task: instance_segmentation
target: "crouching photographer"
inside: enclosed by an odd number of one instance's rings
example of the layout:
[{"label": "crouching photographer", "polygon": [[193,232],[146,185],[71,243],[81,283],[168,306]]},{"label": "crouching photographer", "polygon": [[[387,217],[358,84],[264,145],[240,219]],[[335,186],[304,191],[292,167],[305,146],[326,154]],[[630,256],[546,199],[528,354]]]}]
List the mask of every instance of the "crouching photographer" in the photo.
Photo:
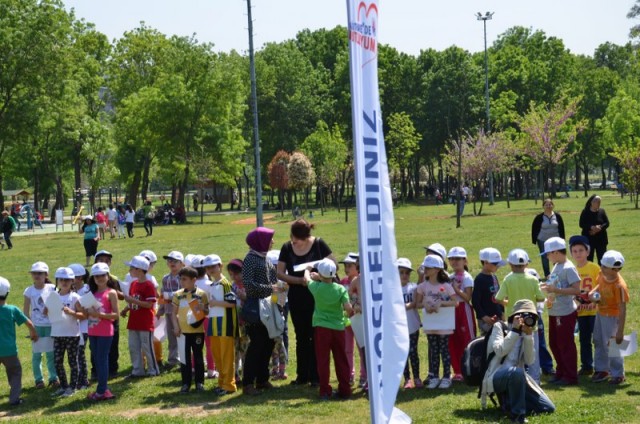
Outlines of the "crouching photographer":
[{"label": "crouching photographer", "polygon": [[503,325],[499,322],[494,324],[494,328],[487,344],[487,357],[488,365],[483,382],[482,392],[482,406],[486,407],[486,396],[495,393],[499,398],[503,410],[510,413],[512,422],[527,422],[526,415],[534,413],[550,413],[555,411],[555,406],[540,387],[525,371],[525,365],[532,364],[537,353],[534,346],[533,332],[539,318],[534,303],[529,300],[519,300],[514,305],[513,313],[508,317],[508,330],[503,332]]}]

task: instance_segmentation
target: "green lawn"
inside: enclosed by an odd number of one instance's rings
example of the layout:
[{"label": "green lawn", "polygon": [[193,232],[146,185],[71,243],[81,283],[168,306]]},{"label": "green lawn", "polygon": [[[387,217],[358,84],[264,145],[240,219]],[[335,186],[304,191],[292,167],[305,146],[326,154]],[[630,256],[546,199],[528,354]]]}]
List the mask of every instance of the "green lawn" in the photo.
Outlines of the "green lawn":
[{"label": "green lawn", "polygon": [[[121,322],[121,376],[109,384],[117,397],[115,401],[97,404],[85,400],[86,391],[68,399],[51,399],[49,390],[33,390],[29,343],[26,328],[19,328],[19,348],[22,361],[25,404],[16,409],[8,408],[8,386],[4,377],[0,377],[0,418],[53,422],[120,422],[124,420],[189,422],[200,421],[245,423],[266,422],[323,422],[360,423],[368,421],[369,405],[358,389],[352,400],[343,402],[319,402],[314,388],[293,388],[286,382],[275,382],[277,388],[271,393],[248,399],[236,393],[218,401],[209,390],[203,394],[179,395],[180,377],[178,372],[163,375],[155,379],[129,382],[122,378],[130,370],[125,323]],[[543,209],[540,202],[524,200],[511,203],[511,209],[503,202],[484,207],[482,216],[472,217],[472,205],[468,204],[461,228],[455,228],[454,206],[398,206],[395,211],[398,254],[409,258],[416,266],[424,256],[423,246],[438,241],[448,248],[457,245],[465,246],[470,256],[470,271],[474,276],[479,270],[478,250],[491,245],[501,250],[504,257],[511,248],[524,247],[534,260],[532,265],[541,270],[536,248],[530,242],[530,228],[534,215]],[[156,227],[153,238],[145,238],[143,228],[137,228],[135,239],[101,241],[99,248],[111,251],[115,257],[112,269],[116,275],[123,276],[127,270],[122,262],[143,249],[150,248],[160,256],[175,249],[188,253],[217,253],[226,261],[234,257],[243,257],[247,250],[244,239],[252,224],[238,222],[252,215],[207,215],[204,225],[194,224],[179,226]],[[578,387],[554,388],[542,383],[558,409],[556,414],[530,418],[531,423],[566,422],[619,423],[640,422],[639,354],[626,360],[627,384],[615,388],[583,380]],[[83,262],[82,238],[79,234],[65,233],[42,236],[14,237],[14,250],[0,252],[0,274],[11,281],[13,288],[8,302],[22,306],[22,291],[30,283],[29,266],[37,260],[45,260],[52,269],[74,262]],[[399,390],[397,405],[417,422],[499,422],[502,416],[493,408],[482,411],[474,389],[456,383],[450,391]],[[640,228],[640,214],[628,200],[607,192],[603,194],[603,204],[611,221],[609,247],[623,252],[628,265],[621,271],[630,288],[631,304],[628,310],[627,333],[639,328],[637,282],[640,275],[640,252],[637,248]],[[323,216],[317,211],[315,216],[316,234],[326,240],[339,258],[357,249],[356,211],[350,210],[350,223],[344,223],[344,212],[330,211]],[[585,198],[556,199],[556,211],[563,215],[568,236],[579,233],[578,220]],[[275,246],[288,240],[289,216],[281,220],[279,212],[266,212],[266,225],[276,229]],[[426,339],[423,334],[420,338],[422,376],[426,375]],[[292,334],[291,359],[288,369],[290,379],[294,377],[295,339]],[[162,260],[154,272],[158,280],[167,270]],[[207,389],[213,389],[214,381],[206,380]],[[501,279],[508,270],[502,269],[498,274]]]}]

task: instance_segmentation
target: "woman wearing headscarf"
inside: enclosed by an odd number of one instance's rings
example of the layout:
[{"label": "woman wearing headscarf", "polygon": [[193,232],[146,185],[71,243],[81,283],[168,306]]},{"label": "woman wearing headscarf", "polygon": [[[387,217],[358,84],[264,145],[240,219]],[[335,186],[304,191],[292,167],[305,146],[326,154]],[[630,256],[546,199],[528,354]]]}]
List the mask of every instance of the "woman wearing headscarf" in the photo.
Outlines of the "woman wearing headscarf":
[{"label": "woman wearing headscarf", "polygon": [[[278,291],[276,269],[266,255],[273,243],[274,230],[263,227],[258,227],[247,234],[246,241],[250,249],[244,259],[242,271],[242,279],[247,299],[262,299]],[[244,323],[250,342],[246,353],[243,374],[243,393],[247,395],[254,395],[260,393],[262,389],[269,389],[273,387],[269,381],[269,363],[274,346],[274,340],[270,338],[267,328],[260,322],[255,323]]]},{"label": "woman wearing headscarf", "polygon": [[603,255],[607,249],[608,242],[607,229],[610,224],[605,210],[600,207],[601,203],[601,197],[593,194],[587,201],[585,207],[582,212],[580,217],[579,224],[582,230],[582,234],[588,238],[590,247],[588,258],[589,261],[593,261],[595,252],[597,255],[599,265]]},{"label": "woman wearing headscarf", "polygon": [[312,322],[315,304],[312,294],[306,286],[302,285],[304,281],[304,270],[294,271],[294,266],[301,264],[317,261],[327,258],[337,263],[328,245],[320,238],[312,236],[311,232],[314,226],[302,218],[297,220],[291,225],[290,240],[283,245],[280,252],[278,267],[278,279],[291,284],[288,295],[289,308],[296,335],[296,346],[297,378],[290,383],[294,385],[302,385],[306,384],[317,385],[319,381],[316,362],[314,343],[314,332]]}]

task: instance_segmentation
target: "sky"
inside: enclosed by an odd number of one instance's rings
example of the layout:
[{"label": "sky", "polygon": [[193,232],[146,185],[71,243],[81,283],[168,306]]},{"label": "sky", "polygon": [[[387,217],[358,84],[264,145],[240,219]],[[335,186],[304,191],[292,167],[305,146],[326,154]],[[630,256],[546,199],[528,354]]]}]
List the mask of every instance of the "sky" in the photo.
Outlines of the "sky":
[{"label": "sky", "polygon": [[[379,0],[379,42],[388,44],[405,53],[416,55],[423,49],[432,48],[439,50],[455,45],[472,52],[482,51],[484,47],[482,22],[477,21],[475,13],[495,12],[492,20],[487,22],[487,38],[489,46],[509,27],[521,26],[544,31],[546,35],[560,38],[572,53],[592,55],[596,47],[605,42],[626,44],[629,30],[635,22],[625,17],[636,0]],[[248,50],[246,0],[63,0],[68,9],[74,8],[77,17],[92,23],[111,40],[120,38],[124,32],[138,26],[141,21],[167,35],[189,36],[195,33],[199,41],[213,43],[217,51],[235,50],[244,53]],[[333,28],[338,25],[346,26],[346,0],[252,0],[254,25],[254,45],[258,48],[268,42],[278,42],[295,37],[296,33],[303,29]]]}]

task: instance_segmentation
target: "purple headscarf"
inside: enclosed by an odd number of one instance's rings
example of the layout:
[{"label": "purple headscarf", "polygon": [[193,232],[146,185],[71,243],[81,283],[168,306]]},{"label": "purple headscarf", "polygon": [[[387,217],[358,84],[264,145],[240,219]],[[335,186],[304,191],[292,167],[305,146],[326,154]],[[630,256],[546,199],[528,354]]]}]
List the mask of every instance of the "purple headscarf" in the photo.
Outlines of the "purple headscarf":
[{"label": "purple headscarf", "polygon": [[251,249],[259,253],[265,254],[270,248],[270,246],[275,230],[269,228],[263,227],[258,227],[253,230],[249,232],[246,238],[246,242]]}]

